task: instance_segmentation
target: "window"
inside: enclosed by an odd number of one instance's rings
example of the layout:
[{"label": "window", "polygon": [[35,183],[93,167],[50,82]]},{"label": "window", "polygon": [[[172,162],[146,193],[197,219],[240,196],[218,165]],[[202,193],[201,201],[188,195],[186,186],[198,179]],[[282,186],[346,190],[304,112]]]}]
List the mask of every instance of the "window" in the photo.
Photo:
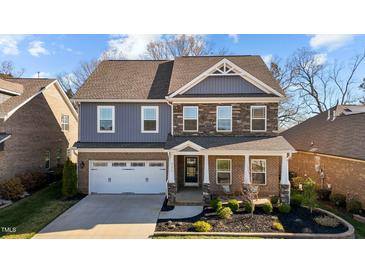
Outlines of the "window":
[{"label": "window", "polygon": [[153,162],[149,163],[149,166],[152,167],[163,167],[164,165],[164,163],[160,162]]},{"label": "window", "polygon": [[106,162],[93,162],[93,167],[107,167],[108,165],[108,163]]},{"label": "window", "polygon": [[251,162],[251,180],[253,184],[265,185],[266,183],[266,160],[258,159],[252,159]]},{"label": "window", "polygon": [[45,153],[45,169],[49,169],[50,167],[50,152],[48,149]]},{"label": "window", "polygon": [[158,119],[159,115],[158,110],[158,106],[143,106],[141,110],[142,112],[141,118],[142,122],[141,125],[142,133],[158,133]]},{"label": "window", "polygon": [[216,164],[216,183],[222,185],[232,184],[231,183],[231,159],[217,159]]},{"label": "window", "polygon": [[183,109],[183,131],[198,131],[198,107],[196,106],[184,106]]},{"label": "window", "polygon": [[145,165],[145,163],[143,162],[132,162],[131,165],[131,167],[144,167]]},{"label": "window", "polygon": [[62,114],[61,117],[61,127],[63,131],[68,131],[69,129],[69,115],[66,115]]},{"label": "window", "polygon": [[232,107],[230,106],[217,106],[217,125],[216,127],[217,131],[222,132],[228,132],[232,131]]},{"label": "window", "polygon": [[112,167],[126,167],[126,162],[113,162],[112,165]]},{"label": "window", "polygon": [[266,106],[251,106],[251,131],[266,131]]},{"label": "window", "polygon": [[114,106],[98,106],[97,109],[98,122],[97,125],[97,132],[100,133],[114,133],[115,131],[115,111]]}]

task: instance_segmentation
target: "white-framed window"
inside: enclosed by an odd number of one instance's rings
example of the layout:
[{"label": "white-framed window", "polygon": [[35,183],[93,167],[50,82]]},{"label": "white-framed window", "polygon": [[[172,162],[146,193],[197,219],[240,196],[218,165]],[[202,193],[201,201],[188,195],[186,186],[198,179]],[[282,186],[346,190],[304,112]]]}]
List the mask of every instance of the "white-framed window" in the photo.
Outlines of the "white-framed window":
[{"label": "white-framed window", "polygon": [[62,131],[68,131],[69,129],[69,115],[62,114],[61,117],[61,125]]},{"label": "white-framed window", "polygon": [[251,182],[254,184],[261,185],[265,185],[266,183],[266,160],[264,159],[252,159],[251,162]]},{"label": "white-framed window", "polygon": [[232,107],[230,106],[217,106],[216,111],[216,128],[217,132],[231,132],[232,130]]},{"label": "white-framed window", "polygon": [[263,132],[267,130],[267,110],[266,106],[251,106],[251,113],[250,117],[251,117],[250,127],[251,131],[254,131]]},{"label": "white-framed window", "polygon": [[141,132],[144,133],[158,133],[159,125],[159,107],[157,106],[142,106],[141,111]]},{"label": "white-framed window", "polygon": [[184,106],[183,109],[183,131],[190,132],[197,132],[198,130],[198,106]]},{"label": "white-framed window", "polygon": [[93,162],[93,167],[107,167],[108,166],[108,162]]},{"label": "white-framed window", "polygon": [[217,159],[216,162],[216,183],[222,185],[227,185],[232,183],[232,175],[231,177],[232,171],[232,160],[230,159]]},{"label": "white-framed window", "polygon": [[45,151],[45,159],[44,157],[45,163],[45,169],[50,169],[50,161],[51,155],[49,150]]},{"label": "white-framed window", "polygon": [[112,167],[126,167],[127,165],[127,163],[125,162],[113,162],[112,165]]},{"label": "white-framed window", "polygon": [[131,165],[131,167],[144,167],[145,166],[145,162],[132,162]]},{"label": "white-framed window", "polygon": [[100,133],[114,133],[115,131],[115,107],[113,106],[97,106],[97,132]]}]

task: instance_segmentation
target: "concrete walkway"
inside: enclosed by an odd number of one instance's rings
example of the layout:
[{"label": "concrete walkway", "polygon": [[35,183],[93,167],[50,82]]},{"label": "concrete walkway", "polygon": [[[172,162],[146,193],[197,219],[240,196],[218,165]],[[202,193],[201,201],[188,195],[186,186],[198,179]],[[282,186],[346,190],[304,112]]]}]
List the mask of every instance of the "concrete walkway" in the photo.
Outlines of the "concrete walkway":
[{"label": "concrete walkway", "polygon": [[159,217],[159,219],[167,219],[171,220],[176,219],[181,219],[193,217],[199,215],[203,210],[203,206],[175,206],[175,208],[173,210],[169,211],[161,211]]},{"label": "concrete walkway", "polygon": [[120,239],[131,238],[135,239],[146,238],[153,235],[160,210],[164,201],[164,195],[89,195],[64,213],[48,225],[32,238],[39,239],[90,239],[94,238],[115,239]]}]

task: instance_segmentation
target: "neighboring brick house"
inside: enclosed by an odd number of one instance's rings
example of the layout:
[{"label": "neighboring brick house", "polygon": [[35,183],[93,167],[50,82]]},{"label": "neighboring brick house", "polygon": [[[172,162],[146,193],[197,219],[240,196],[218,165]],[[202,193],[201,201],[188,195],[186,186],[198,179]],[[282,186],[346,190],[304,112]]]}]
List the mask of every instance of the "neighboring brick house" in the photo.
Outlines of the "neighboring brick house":
[{"label": "neighboring brick house", "polygon": [[[23,173],[37,171],[45,171],[65,161],[68,151],[77,139],[78,130],[77,113],[57,80],[53,79],[12,78],[8,79],[0,79],[0,181],[2,181]],[[76,157],[71,155],[76,161]]]},{"label": "neighboring brick house", "polygon": [[253,184],[258,186],[261,196],[281,195],[283,202],[289,202],[288,159],[295,150],[282,136],[278,136],[278,104],[285,96],[277,81],[273,77],[260,56],[204,56],[200,57],[180,57],[172,61],[141,60],[137,61],[119,60],[101,62],[73,99],[78,105],[80,130],[79,139],[76,145],[78,152],[79,190],[85,193],[166,193],[170,204],[206,202],[213,196],[242,193],[243,189]]},{"label": "neighboring brick house", "polygon": [[331,188],[333,193],[340,193],[346,195],[348,199],[359,199],[365,207],[365,106],[349,105],[340,105],[326,112],[313,117],[296,126],[285,131],[282,135],[293,145],[297,152],[289,162],[290,170],[296,172],[298,176],[306,176],[310,177],[318,183],[323,188]]}]

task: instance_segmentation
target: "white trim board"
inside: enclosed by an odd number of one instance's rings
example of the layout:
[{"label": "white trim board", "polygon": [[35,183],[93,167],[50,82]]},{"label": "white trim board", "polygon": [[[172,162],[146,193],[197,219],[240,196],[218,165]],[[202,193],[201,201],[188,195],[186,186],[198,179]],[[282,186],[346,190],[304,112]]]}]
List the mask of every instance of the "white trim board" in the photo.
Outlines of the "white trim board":
[{"label": "white trim board", "polygon": [[83,102],[94,102],[98,103],[102,102],[111,103],[115,102],[115,103],[119,102],[134,103],[166,103],[166,100],[164,99],[71,99],[72,102],[82,103]]},{"label": "white trim board", "polygon": [[21,95],[21,93],[9,90],[2,88],[0,88],[0,92],[9,93],[7,94],[14,95]]},{"label": "white trim board", "polygon": [[10,138],[12,136],[10,135],[4,138],[5,139],[0,140],[0,144],[4,142]]}]

